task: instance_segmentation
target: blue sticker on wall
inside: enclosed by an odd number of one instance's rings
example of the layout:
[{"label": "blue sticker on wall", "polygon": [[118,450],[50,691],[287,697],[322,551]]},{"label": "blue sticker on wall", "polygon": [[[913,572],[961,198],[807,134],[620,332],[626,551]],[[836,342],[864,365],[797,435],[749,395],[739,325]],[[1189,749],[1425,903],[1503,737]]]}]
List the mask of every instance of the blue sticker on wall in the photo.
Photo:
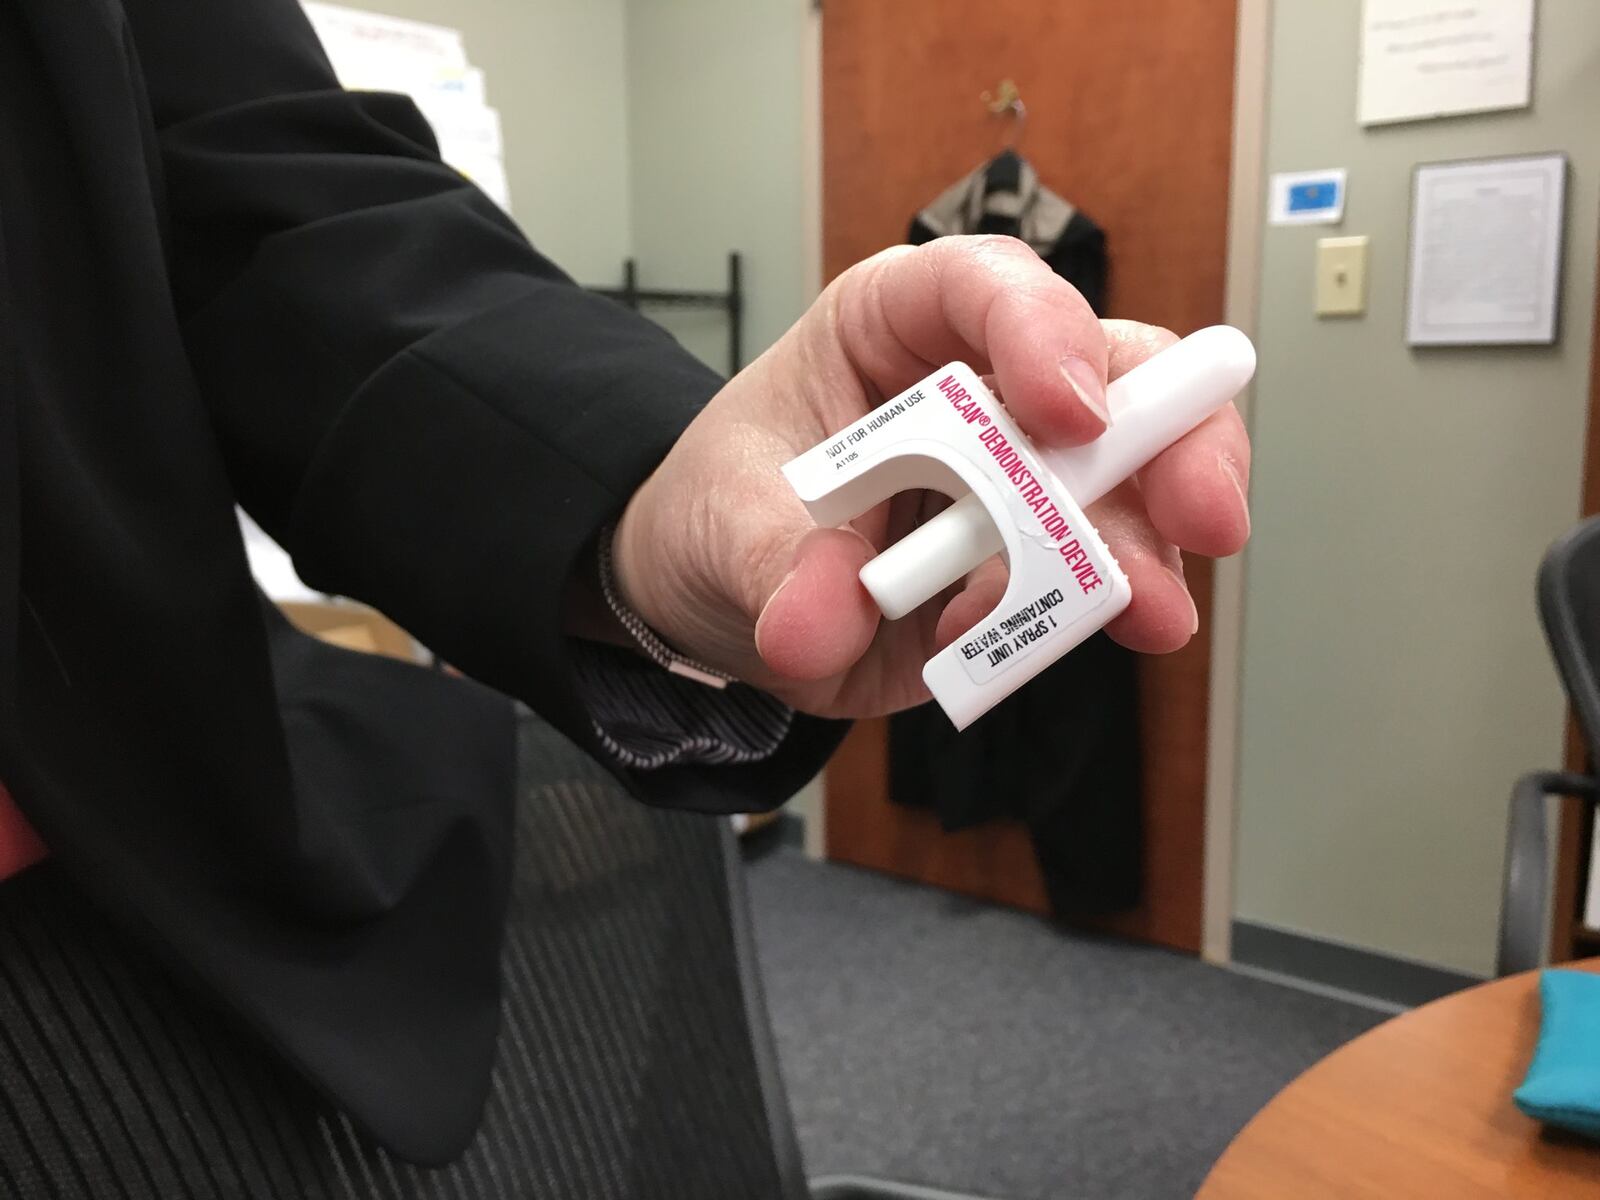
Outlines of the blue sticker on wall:
[{"label": "blue sticker on wall", "polygon": [[1288,201],[1288,212],[1301,213],[1323,210],[1337,207],[1339,188],[1337,181],[1329,179],[1299,183],[1289,188]]},{"label": "blue sticker on wall", "polygon": [[1326,168],[1313,170],[1272,175],[1270,190],[1269,220],[1274,224],[1337,224],[1342,220],[1345,201],[1347,171],[1343,168]]}]

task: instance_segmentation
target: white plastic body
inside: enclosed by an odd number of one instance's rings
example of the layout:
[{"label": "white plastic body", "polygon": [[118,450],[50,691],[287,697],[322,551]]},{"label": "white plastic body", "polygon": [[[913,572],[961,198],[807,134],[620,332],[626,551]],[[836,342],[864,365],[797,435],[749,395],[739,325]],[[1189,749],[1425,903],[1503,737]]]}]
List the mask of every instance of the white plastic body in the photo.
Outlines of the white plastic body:
[{"label": "white plastic body", "polygon": [[998,607],[926,663],[922,674],[930,692],[960,730],[1122,613],[1132,598],[1128,581],[1081,510],[1235,397],[1254,372],[1255,352],[1242,332],[1221,326],[1199,331],[1123,376],[1108,392],[1113,421],[1107,432],[1086,446],[1040,454],[993,395],[965,364],[950,364],[785,466],[784,473],[819,525],[842,525],[902,490],[931,488],[956,498],[956,503],[868,564],[861,577],[890,618],[906,613],[999,551],[1006,556],[1010,579]]},{"label": "white plastic body", "polygon": [[1125,576],[1072,497],[1054,480],[1011,417],[968,367],[958,363],[945,367],[782,468],[793,487],[819,525],[841,525],[903,490],[932,489],[954,496],[975,493],[991,516],[1011,571],[1005,594],[992,612],[926,663],[922,675],[933,696],[960,730],[1124,611],[1132,596]]},{"label": "white plastic body", "polygon": [[[1112,421],[1104,434],[1080,447],[1040,451],[1044,463],[1059,485],[1085,508],[1138,471],[1155,456],[1235,398],[1252,377],[1255,366],[1254,348],[1244,333],[1225,325],[1199,330],[1111,383],[1106,397]],[[1004,548],[996,521],[977,493],[967,495],[873,559],[860,571],[862,581],[886,617],[898,620]]]}]

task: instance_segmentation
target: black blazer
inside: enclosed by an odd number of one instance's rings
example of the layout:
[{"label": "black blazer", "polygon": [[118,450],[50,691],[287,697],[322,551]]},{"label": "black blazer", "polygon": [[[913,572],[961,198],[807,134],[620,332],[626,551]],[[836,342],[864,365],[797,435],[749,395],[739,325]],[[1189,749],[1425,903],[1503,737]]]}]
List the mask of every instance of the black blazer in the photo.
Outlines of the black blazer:
[{"label": "black blazer", "polygon": [[[295,0],[0,0],[0,775],[63,865],[112,914],[223,1003],[383,1143],[414,1161],[446,1161],[472,1136],[498,1032],[496,955],[509,869],[512,737],[506,702],[487,688],[321,647],[291,633],[255,595],[231,509],[237,499],[289,550],[309,584],[373,603],[477,679],[524,702],[598,754],[569,670],[559,602],[571,568],[720,382],[651,325],[571,285],[493,205],[438,160],[429,130],[405,98],[342,92]],[[776,802],[800,785],[838,735],[838,726],[800,719],[783,752],[764,765],[654,771],[627,780],[643,799],[719,811]]]}]

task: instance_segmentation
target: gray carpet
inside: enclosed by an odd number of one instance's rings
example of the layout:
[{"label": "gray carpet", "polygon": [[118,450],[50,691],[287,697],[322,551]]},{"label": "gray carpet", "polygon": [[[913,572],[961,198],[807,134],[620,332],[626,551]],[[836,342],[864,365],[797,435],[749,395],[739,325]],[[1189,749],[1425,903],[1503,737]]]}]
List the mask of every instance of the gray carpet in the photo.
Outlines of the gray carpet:
[{"label": "gray carpet", "polygon": [[813,863],[787,847],[761,856],[750,864],[750,885],[768,1000],[809,1172],[851,1171],[992,1194],[1002,1200],[1136,1200],[1190,1197],[1231,1137],[1282,1085],[1324,1054],[1382,1019],[1379,1013],[1218,969],[1177,954],[1062,933],[1041,920],[845,867]]}]

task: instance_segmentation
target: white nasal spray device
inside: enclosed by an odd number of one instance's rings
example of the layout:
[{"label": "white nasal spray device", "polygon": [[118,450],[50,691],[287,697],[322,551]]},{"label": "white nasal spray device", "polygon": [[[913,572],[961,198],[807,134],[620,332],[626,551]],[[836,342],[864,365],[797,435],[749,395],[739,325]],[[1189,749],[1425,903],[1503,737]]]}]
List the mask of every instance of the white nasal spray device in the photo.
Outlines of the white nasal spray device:
[{"label": "white nasal spray device", "polygon": [[965,727],[1119,615],[1131,601],[1129,582],[1082,511],[1234,398],[1254,375],[1255,351],[1246,335],[1225,325],[1198,331],[1125,374],[1108,387],[1109,428],[1095,440],[1078,448],[1036,448],[969,366],[952,362],[783,467],[785,475],[819,526],[840,526],[903,490],[932,489],[956,498],[953,505],[877,556],[860,571],[861,580],[887,619],[899,619],[999,552],[1009,562],[1009,583],[999,606],[924,665],[923,680],[958,730]]}]

